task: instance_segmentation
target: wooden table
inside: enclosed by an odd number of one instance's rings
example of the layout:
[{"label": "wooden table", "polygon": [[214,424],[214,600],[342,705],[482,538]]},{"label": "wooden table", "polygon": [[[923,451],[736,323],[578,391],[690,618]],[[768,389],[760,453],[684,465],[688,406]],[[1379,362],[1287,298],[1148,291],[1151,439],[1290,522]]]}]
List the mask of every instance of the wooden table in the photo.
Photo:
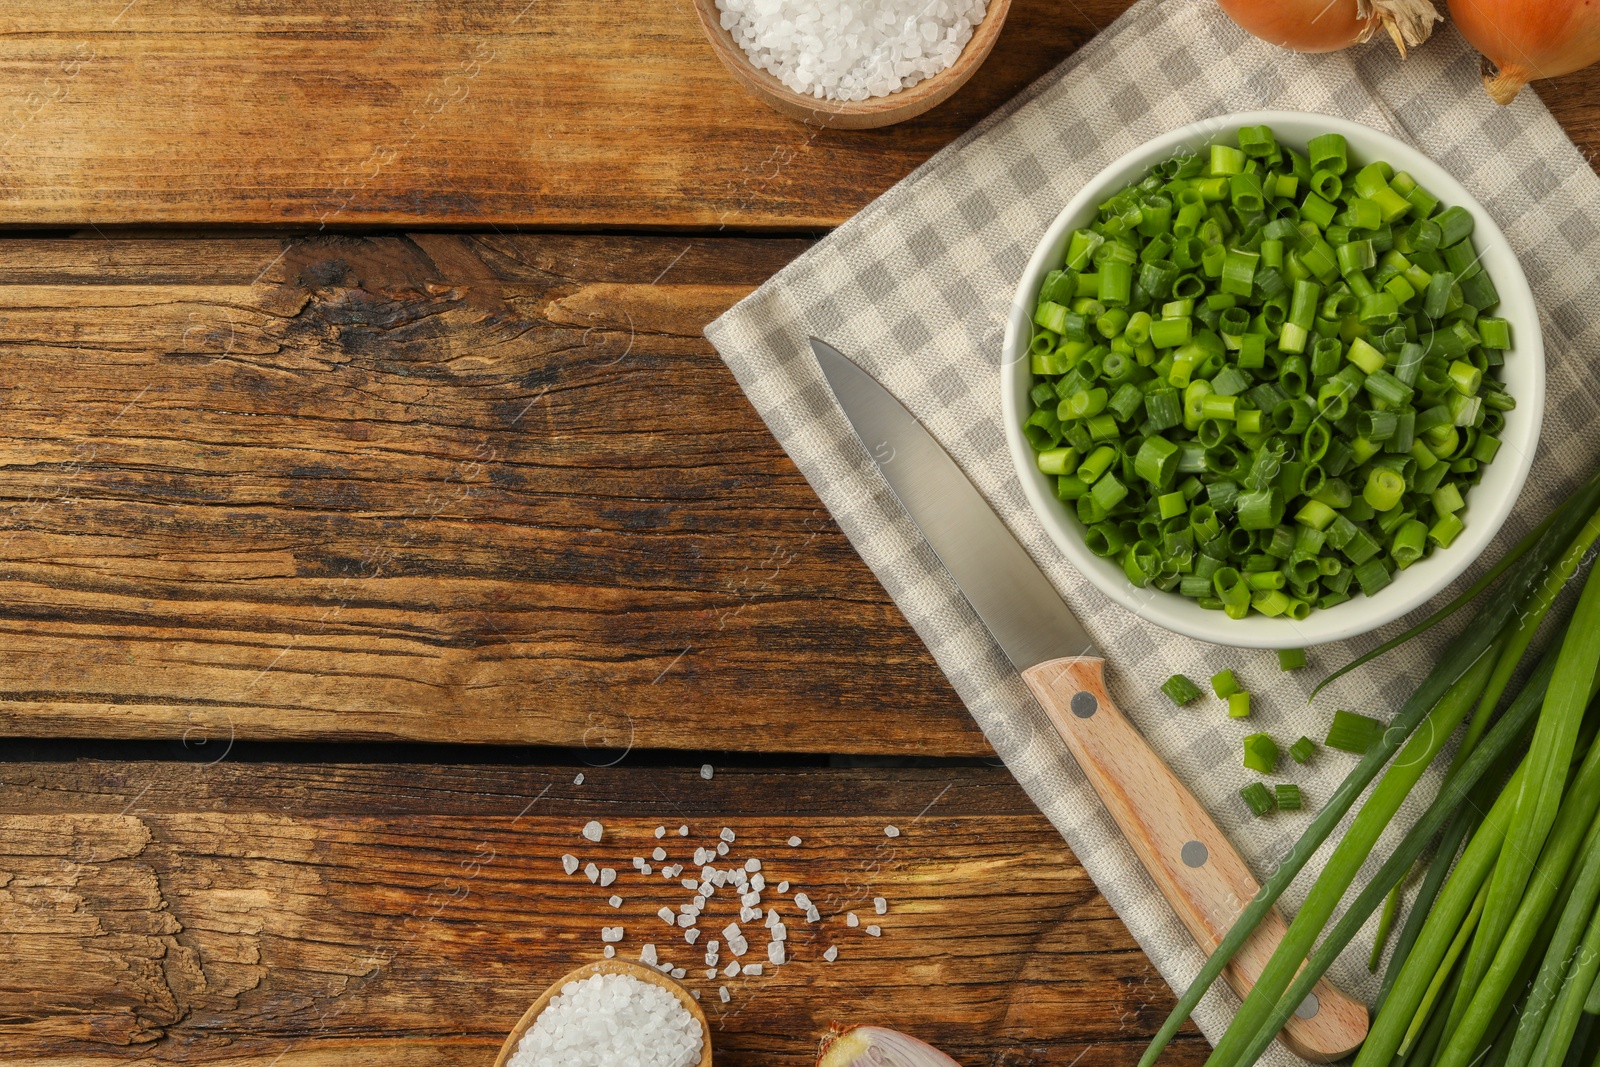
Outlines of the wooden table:
[{"label": "wooden table", "polygon": [[[713,60],[682,0],[615,9],[565,0],[234,5],[88,1],[15,13],[0,40],[0,180],[9,235],[0,254],[0,722],[10,737],[0,776],[0,1060],[25,1065],[103,1065],[135,1058],[230,1067],[483,1064],[544,982],[601,952],[600,925],[623,923],[627,957],[652,938],[703,990],[721,1064],[803,1064],[829,1021],[877,1021],[919,1033],[971,1064],[1132,1064],[1172,996],[1054,832],[1007,775],[926,652],[756,417],[700,333],[706,322],[1114,18],[1122,2],[1018,0],[994,56],[967,89],[920,121],[868,134],[815,131],[781,119],[744,97]],[[819,924],[791,917],[793,961],[761,976],[706,981],[697,955],[653,913],[684,894],[628,864],[661,843],[679,860],[722,830],[825,908]],[[1599,144],[1591,74],[1540,87],[1579,144]],[[569,851],[621,869],[622,907],[559,861]],[[1206,1045],[1192,1029],[1175,1044],[1174,1063],[1200,1063]],[[851,909],[884,928],[877,939],[841,919]],[[589,818],[608,827],[600,846],[578,836]]]}]

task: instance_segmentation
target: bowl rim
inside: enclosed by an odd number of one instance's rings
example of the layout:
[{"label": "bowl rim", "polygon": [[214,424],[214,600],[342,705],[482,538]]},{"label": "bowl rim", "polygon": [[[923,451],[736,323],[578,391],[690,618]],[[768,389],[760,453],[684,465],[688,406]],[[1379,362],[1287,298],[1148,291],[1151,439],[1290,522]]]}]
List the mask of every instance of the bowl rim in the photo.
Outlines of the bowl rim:
[{"label": "bowl rim", "polygon": [[[1316,645],[1357,637],[1412,612],[1444,590],[1487,550],[1519,499],[1535,457],[1543,421],[1546,380],[1544,349],[1537,307],[1523,269],[1497,221],[1457,179],[1418,148],[1352,120],[1307,111],[1255,110],[1214,116],[1183,125],[1140,144],[1105,166],[1068,201],[1042,235],[1022,274],[1007,314],[999,379],[1004,430],[1014,470],[1041,525],[1074,568],[1111,599],[1143,619],[1189,637],[1231,647],[1272,649]],[[1513,394],[1517,401],[1501,440],[1506,447],[1489,470],[1498,475],[1489,500],[1475,494],[1476,516],[1453,546],[1408,569],[1410,589],[1400,581],[1374,598],[1361,596],[1298,621],[1254,615],[1219,626],[1217,615],[1175,594],[1132,586],[1115,563],[1088,552],[1075,520],[1047,488],[1046,477],[1036,469],[1033,450],[1021,431],[1020,382],[1032,380],[1019,338],[1029,331],[1033,301],[1044,272],[1053,266],[1068,235],[1105,194],[1126,183],[1181,144],[1196,149],[1241,126],[1262,124],[1296,130],[1284,139],[1294,143],[1305,126],[1345,134],[1353,156],[1381,158],[1412,175],[1442,201],[1471,210],[1475,224],[1473,235],[1484,258],[1495,261],[1495,282],[1502,299],[1496,312],[1514,321],[1515,355],[1528,379]]]}]

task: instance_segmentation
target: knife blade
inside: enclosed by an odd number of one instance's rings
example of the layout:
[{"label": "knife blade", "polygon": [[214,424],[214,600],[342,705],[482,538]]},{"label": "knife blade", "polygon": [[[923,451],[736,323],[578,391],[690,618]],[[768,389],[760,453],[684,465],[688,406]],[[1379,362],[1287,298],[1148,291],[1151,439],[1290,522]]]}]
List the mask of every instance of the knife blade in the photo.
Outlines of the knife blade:
[{"label": "knife blade", "polygon": [[[813,337],[810,343],[823,375],[850,424],[896,496],[1036,698],[1152,878],[1201,948],[1209,953],[1259,887],[1252,872],[1214,821],[1110,698],[1104,679],[1104,662],[1089,634],[1046,576],[943,447],[882,384],[828,344]],[[1360,1045],[1368,1029],[1367,1008],[1323,980],[1279,1035],[1297,1055],[1323,1063],[1343,1058]],[[1274,909],[1235,956],[1224,975],[1241,997],[1252,987],[1287,927]]]}]

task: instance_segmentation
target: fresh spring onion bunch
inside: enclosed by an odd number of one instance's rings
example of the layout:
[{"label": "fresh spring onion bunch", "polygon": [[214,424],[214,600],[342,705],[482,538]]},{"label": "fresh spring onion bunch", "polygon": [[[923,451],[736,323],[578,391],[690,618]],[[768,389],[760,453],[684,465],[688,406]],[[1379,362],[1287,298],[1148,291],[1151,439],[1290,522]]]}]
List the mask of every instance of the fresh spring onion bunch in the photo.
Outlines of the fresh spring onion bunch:
[{"label": "fresh spring onion bunch", "polygon": [[1214,144],[1205,157],[1173,157],[1101,205],[1095,223],[1072,234],[1062,269],[1049,272],[1039,293],[1031,342],[1032,410],[1023,427],[1043,472],[1056,477],[1057,495],[1074,506],[1090,550],[1120,562],[1130,582],[1180,593],[1236,619],[1255,612],[1295,618],[1386,587],[1394,574],[1458,537],[1470,489],[1499,448],[1504,416],[1515,404],[1498,379],[1511,339],[1508,321],[1487,315],[1500,299],[1472,246],[1470,213],[1441,203],[1407,175],[1379,162],[1353,169],[1341,134],[1313,137],[1305,154],[1277,143],[1269,127],[1239,129],[1237,146]]},{"label": "fresh spring onion bunch", "polygon": [[[1600,746],[1593,743],[1600,721],[1600,571],[1590,570],[1570,618],[1554,626],[1549,647],[1502,708],[1536,630],[1600,538],[1599,475],[1584,485],[1462,596],[1401,638],[1413,636],[1460,608],[1498,580],[1499,586],[1457,638],[1230,929],[1140,1061],[1149,1067],[1271,906],[1404,742],[1403,750],[1351,821],[1233,1022],[1207,1061],[1207,1067],[1246,1067],[1254,1063],[1322,974],[1407,874],[1437,834],[1441,843],[1386,974],[1377,1019],[1355,1063],[1369,1065],[1544,1067],[1593,1062],[1600,1049],[1600,983]],[[1343,900],[1372,849],[1422,773],[1470,711],[1469,725],[1439,794],[1366,885],[1349,900]]]}]

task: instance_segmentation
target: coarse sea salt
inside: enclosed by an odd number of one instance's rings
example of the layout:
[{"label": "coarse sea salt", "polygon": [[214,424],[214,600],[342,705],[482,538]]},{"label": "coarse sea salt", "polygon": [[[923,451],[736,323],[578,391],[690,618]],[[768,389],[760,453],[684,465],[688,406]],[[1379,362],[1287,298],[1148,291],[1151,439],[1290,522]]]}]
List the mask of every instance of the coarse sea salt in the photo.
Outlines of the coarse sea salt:
[{"label": "coarse sea salt", "polygon": [[720,22],[757,68],[768,71],[796,93],[819,99],[860,101],[912,87],[953,65],[987,10],[987,0],[717,0]]},{"label": "coarse sea salt", "polygon": [[539,1015],[508,1061],[508,1067],[587,1067],[591,1065],[636,1064],[640,1067],[690,1067],[701,1058],[704,1036],[700,1024],[677,997],[668,990],[626,974],[599,974],[565,984]]},{"label": "coarse sea salt", "polygon": [[583,837],[591,842],[597,843],[601,841],[603,836],[604,830],[603,825],[597,821],[592,820],[585,824],[581,831]]}]

